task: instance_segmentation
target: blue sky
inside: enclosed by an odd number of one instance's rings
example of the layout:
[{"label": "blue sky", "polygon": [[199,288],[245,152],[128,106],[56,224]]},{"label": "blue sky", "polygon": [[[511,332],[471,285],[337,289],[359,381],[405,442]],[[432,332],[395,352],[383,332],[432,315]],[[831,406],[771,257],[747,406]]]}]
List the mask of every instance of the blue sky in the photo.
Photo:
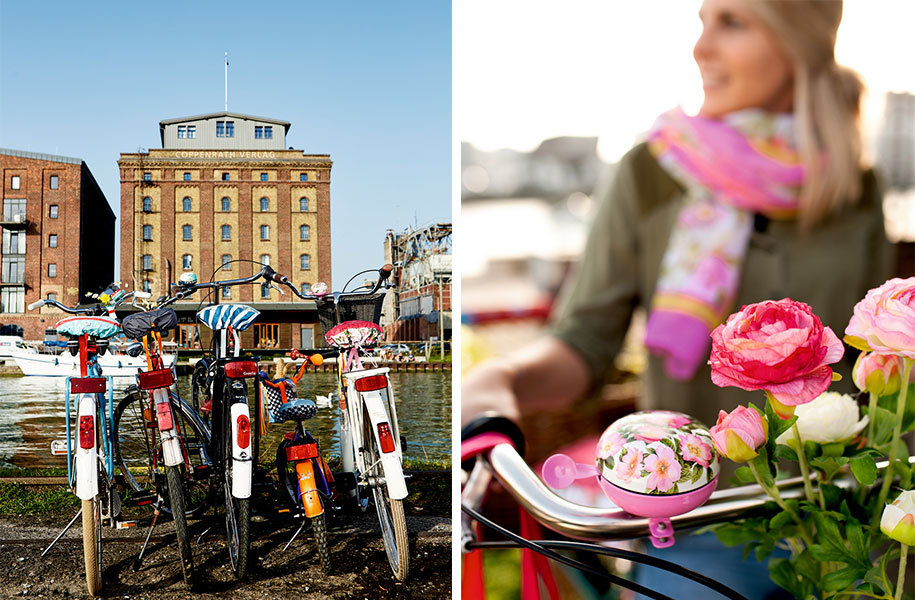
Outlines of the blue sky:
[{"label": "blue sky", "polygon": [[119,215],[120,187],[116,162],[120,153],[160,147],[158,121],[224,110],[224,52],[229,51],[229,111],[290,121],[287,145],[311,153],[329,153],[334,163],[331,180],[333,278],[342,285],[354,272],[381,264],[385,229],[399,231],[416,224],[451,220],[451,8],[449,2],[401,1],[392,3],[291,1],[287,2],[39,2],[0,0],[0,147],[83,158],[95,176],[115,213]]}]

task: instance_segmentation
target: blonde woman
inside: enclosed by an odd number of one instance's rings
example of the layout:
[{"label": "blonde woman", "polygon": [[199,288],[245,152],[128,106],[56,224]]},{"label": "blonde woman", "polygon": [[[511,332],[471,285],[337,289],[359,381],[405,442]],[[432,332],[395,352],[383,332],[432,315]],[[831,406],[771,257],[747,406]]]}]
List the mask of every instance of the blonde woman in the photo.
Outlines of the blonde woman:
[{"label": "blonde woman", "polygon": [[[462,423],[487,410],[516,419],[524,412],[540,410],[574,410],[573,404],[599,382],[620,349],[635,308],[647,310],[645,341],[650,355],[640,407],[680,410],[713,425],[718,412],[761,397],[735,388],[719,388],[710,383],[709,332],[740,305],[786,297],[805,302],[836,332],[843,332],[855,303],[888,275],[890,255],[884,232],[880,193],[874,174],[862,165],[858,116],[862,84],[857,75],[835,63],[834,46],[843,6],[840,1],[705,0],[701,7],[702,33],[693,50],[703,80],[704,102],[698,115],[688,117],[678,108],[660,116],[645,142],[634,147],[619,163],[612,184],[598,193],[600,204],[576,275],[561,297],[549,335],[508,361],[485,363],[465,376],[462,383]],[[837,366],[850,386],[850,365]],[[682,589],[672,595],[688,597]]]}]

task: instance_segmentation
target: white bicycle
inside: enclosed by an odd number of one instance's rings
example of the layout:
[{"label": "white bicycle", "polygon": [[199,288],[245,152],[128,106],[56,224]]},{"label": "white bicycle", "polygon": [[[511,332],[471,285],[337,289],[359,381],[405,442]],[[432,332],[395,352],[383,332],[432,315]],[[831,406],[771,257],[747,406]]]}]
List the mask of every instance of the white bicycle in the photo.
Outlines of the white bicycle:
[{"label": "white bicycle", "polygon": [[[352,474],[352,484],[348,492],[362,511],[367,510],[370,495],[377,510],[387,557],[397,580],[404,581],[409,573],[408,537],[402,501],[408,494],[403,468],[402,443],[397,418],[394,392],[389,379],[387,367],[365,369],[359,354],[379,339],[384,331],[378,324],[384,295],[378,291],[385,286],[393,268],[390,264],[379,269],[363,271],[353,276],[340,292],[328,292],[325,284],[317,283],[312,286],[311,294],[301,294],[283,275],[276,274],[273,281],[287,285],[299,298],[315,301],[327,343],[339,350],[338,367],[337,398],[341,413],[341,455],[344,474]],[[350,290],[346,289],[353,280],[368,273],[378,274],[375,283]],[[338,493],[345,485],[345,478],[337,478]],[[299,351],[292,350],[293,359],[299,355]],[[301,354],[312,352],[304,349]]]}]

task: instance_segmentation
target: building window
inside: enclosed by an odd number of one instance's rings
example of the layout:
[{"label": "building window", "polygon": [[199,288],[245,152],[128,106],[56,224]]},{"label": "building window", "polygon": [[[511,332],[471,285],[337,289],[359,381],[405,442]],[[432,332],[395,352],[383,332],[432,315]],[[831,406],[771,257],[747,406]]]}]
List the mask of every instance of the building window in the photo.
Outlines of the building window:
[{"label": "building window", "polygon": [[254,323],[254,338],[258,348],[275,348],[279,346],[279,323]]},{"label": "building window", "polygon": [[54,204],[56,205],[50,205],[49,208],[49,218],[53,219],[57,219],[58,217],[58,205]]},{"label": "building window", "polygon": [[230,299],[231,297],[231,288],[227,286],[221,288],[221,297],[224,299]]},{"label": "building window", "polygon": [[12,176],[11,179],[11,189],[15,190],[19,190],[20,188],[20,176]]},{"label": "building window", "polygon": [[307,173],[300,173],[300,181],[308,181],[308,177]]},{"label": "building window", "polygon": [[228,197],[223,197],[221,200],[221,210],[224,212],[229,212],[231,207],[230,200]]},{"label": "building window", "polygon": [[183,180],[186,181],[191,181],[191,175],[189,172],[185,172],[183,175]]},{"label": "building window", "polygon": [[310,283],[304,282],[303,282],[300,287],[300,293],[304,295],[307,295],[311,293],[311,287]]},{"label": "building window", "polygon": [[230,181],[230,173],[226,172],[223,172],[221,176],[222,181]]},{"label": "building window", "polygon": [[152,255],[148,254],[144,254],[142,257],[142,269],[145,271],[152,271]]},{"label": "building window", "polygon": [[272,126],[265,126],[264,129],[264,138],[267,139],[272,139]]},{"label": "building window", "polygon": [[255,131],[255,139],[262,139],[263,137],[263,127],[261,126],[255,126],[254,133]]},{"label": "building window", "polygon": [[268,254],[262,254],[260,257],[260,261],[262,265],[266,265],[269,266],[270,264],[270,255]]},{"label": "building window", "polygon": [[231,225],[222,225],[221,230],[221,239],[224,241],[231,241]]},{"label": "building window", "polygon": [[263,240],[269,240],[270,238],[269,225],[261,225],[260,228],[260,239]]},{"label": "building window", "polygon": [[268,181],[268,174],[266,173],[260,173],[260,180],[263,181]]},{"label": "building window", "polygon": [[142,208],[143,212],[152,212],[152,201],[150,197],[144,197],[142,201]]},{"label": "building window", "polygon": [[229,138],[234,137],[234,121],[216,121],[216,137],[227,137]]},{"label": "building window", "polygon": [[192,225],[182,225],[182,239],[185,241],[192,241]]},{"label": "building window", "polygon": [[24,279],[25,257],[21,256],[4,256],[0,262],[0,280],[4,283],[17,284],[21,284],[25,283]]},{"label": "building window", "polygon": [[192,270],[192,255],[188,254],[184,254],[182,257],[182,266],[184,270]]},{"label": "building window", "polygon": [[177,129],[177,138],[182,139],[186,137],[187,126],[178,126]]},{"label": "building window", "polygon": [[48,242],[50,248],[57,248],[58,246],[58,238],[57,234],[49,234]]},{"label": "building window", "polygon": [[49,263],[48,266],[48,277],[53,278],[57,277],[57,267],[56,263]]},{"label": "building window", "polygon": [[26,250],[26,232],[13,230],[4,228],[2,236],[2,245],[1,247],[3,255],[16,254],[25,254]]},{"label": "building window", "polygon": [[144,172],[143,179],[145,181],[151,181],[151,173],[149,172]]},{"label": "building window", "polygon": [[176,329],[176,340],[179,348],[200,349],[200,339],[198,326],[194,324],[179,324]]},{"label": "building window", "polygon": [[310,270],[310,255],[306,254],[302,254],[300,257],[300,264],[301,270]]},{"label": "building window", "polygon": [[231,264],[232,258],[230,254],[225,254],[221,256],[222,269],[226,271],[231,271]]},{"label": "building window", "polygon": [[3,202],[3,211],[2,220],[5,222],[13,222],[22,223],[26,221],[26,199],[5,199]]},{"label": "building window", "polygon": [[24,294],[25,290],[22,288],[3,288],[0,292],[0,312],[5,313],[24,313]]},{"label": "building window", "polygon": [[142,230],[142,237],[143,241],[152,241],[152,225],[143,225]]},{"label": "building window", "polygon": [[192,209],[192,201],[190,197],[184,197],[182,202],[183,206],[183,211],[186,212],[190,212]]},{"label": "building window", "polygon": [[51,175],[50,178],[50,189],[58,189],[59,187],[59,176],[55,175]]},{"label": "building window", "polygon": [[308,212],[309,204],[308,198],[306,197],[301,197],[300,200],[300,212]]},{"label": "building window", "polygon": [[147,279],[145,279],[142,283],[142,289],[144,292],[151,293],[152,289],[152,284],[151,280]]},{"label": "building window", "polygon": [[188,125],[190,126],[187,126],[187,137],[192,139],[196,137],[196,126],[192,125]]},{"label": "building window", "polygon": [[[270,285],[265,283],[260,286],[261,292],[261,299],[269,299],[270,297]],[[258,347],[263,347],[259,345]]]},{"label": "building window", "polygon": [[56,293],[48,293],[47,295],[47,299],[51,301],[57,301],[58,296],[57,295]]},{"label": "building window", "polygon": [[310,225],[300,225],[300,241],[310,241]]},{"label": "building window", "polygon": [[265,197],[260,198],[260,210],[261,212],[265,212],[269,210],[269,199]]}]

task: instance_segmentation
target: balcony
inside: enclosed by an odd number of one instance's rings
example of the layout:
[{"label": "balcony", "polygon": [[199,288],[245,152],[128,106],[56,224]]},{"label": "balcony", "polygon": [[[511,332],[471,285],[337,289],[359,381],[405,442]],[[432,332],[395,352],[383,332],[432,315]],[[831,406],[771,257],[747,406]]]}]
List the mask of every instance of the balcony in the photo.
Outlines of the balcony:
[{"label": "balcony", "polygon": [[12,229],[23,229],[29,224],[25,213],[17,213],[15,214],[3,214],[0,218],[0,227],[4,227]]}]

